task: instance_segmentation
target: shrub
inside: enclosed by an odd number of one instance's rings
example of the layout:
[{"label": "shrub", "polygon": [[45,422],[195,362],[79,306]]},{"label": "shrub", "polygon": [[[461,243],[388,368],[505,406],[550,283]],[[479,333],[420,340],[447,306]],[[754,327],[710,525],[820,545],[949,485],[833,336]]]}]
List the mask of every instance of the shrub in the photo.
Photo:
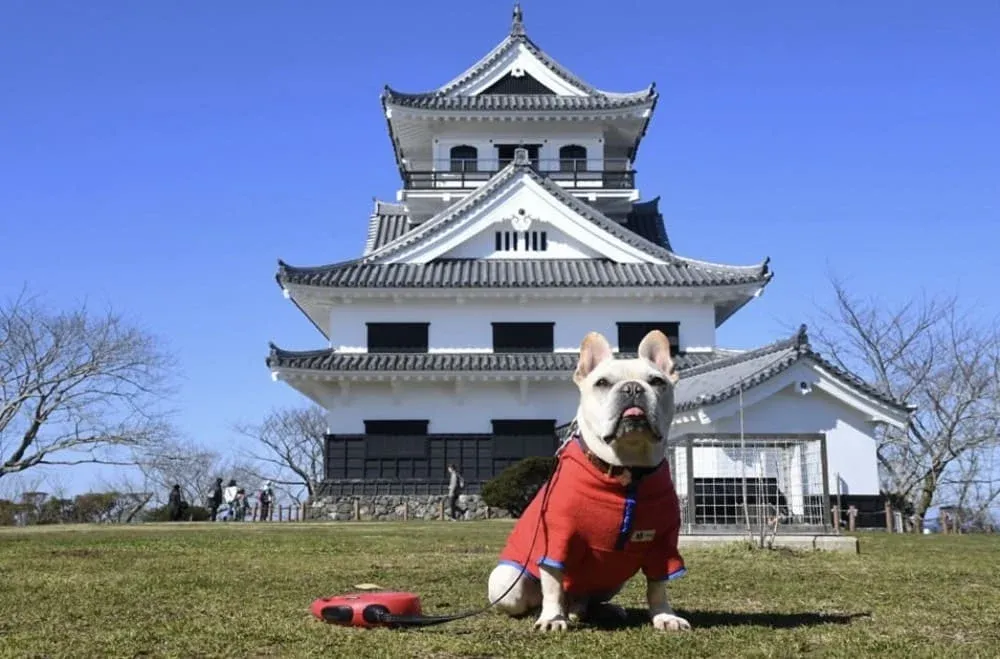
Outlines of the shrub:
[{"label": "shrub", "polygon": [[520,517],[538,491],[548,479],[555,466],[557,458],[553,456],[535,456],[523,459],[505,469],[482,487],[482,498],[486,505],[508,511],[515,518]]},{"label": "shrub", "polygon": [[[202,506],[189,506],[183,509],[182,518],[183,521],[208,521],[210,518],[210,512]],[[165,522],[170,520],[170,513],[169,506],[163,506],[161,507],[152,509],[147,512],[144,519],[148,522]]]}]

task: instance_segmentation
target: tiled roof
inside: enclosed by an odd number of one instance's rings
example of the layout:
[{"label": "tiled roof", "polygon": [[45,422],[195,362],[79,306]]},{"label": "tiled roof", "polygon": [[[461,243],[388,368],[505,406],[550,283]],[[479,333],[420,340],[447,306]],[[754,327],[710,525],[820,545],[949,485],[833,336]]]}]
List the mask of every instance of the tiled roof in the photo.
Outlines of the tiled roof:
[{"label": "tiled roof", "polygon": [[382,96],[384,104],[425,110],[460,111],[521,112],[615,110],[637,107],[650,103],[655,100],[656,94],[652,89],[619,96],[563,96],[548,94],[481,94],[473,96],[446,96],[435,93],[405,93],[396,91],[386,86]]},{"label": "tiled roof", "polygon": [[369,220],[367,237],[363,253],[366,255],[398,238],[411,228],[409,213],[408,209],[403,205],[375,200],[375,209]]},{"label": "tiled roof", "polygon": [[678,411],[692,410],[707,405],[719,403],[739,395],[741,389],[745,391],[772,378],[785,371],[800,360],[809,359],[848,386],[865,394],[894,409],[905,411],[911,408],[867,383],[857,376],[838,367],[814,351],[809,345],[806,326],[802,325],[798,333],[792,337],[755,349],[694,367],[684,372],[677,386],[675,402]]},{"label": "tiled roof", "polygon": [[[498,112],[557,112],[569,115],[579,111],[624,110],[650,104],[641,126],[627,154],[628,158],[635,160],[640,143],[646,132],[658,99],[654,82],[643,90],[621,93],[599,89],[581,79],[556,61],[540,48],[526,33],[522,21],[515,19],[508,36],[466,71],[437,89],[418,93],[406,93],[391,89],[387,84],[381,98],[382,110],[386,111],[390,105],[441,111]],[[539,62],[561,80],[583,92],[586,96],[574,97],[546,94],[480,94],[473,96],[464,93],[460,95],[456,91],[470,86],[493,74],[503,59],[522,47],[532,54]],[[404,157],[393,126],[393,120],[387,116],[388,129],[398,164],[402,173]]]},{"label": "tiled roof", "polygon": [[[508,165],[472,194],[428,220],[357,259],[318,267],[293,267],[279,260],[278,283],[332,287],[433,288],[640,287],[687,286],[720,286],[756,283],[766,284],[772,277],[768,259],[759,265],[737,266],[705,262],[678,256],[661,243],[654,223],[663,221],[650,218],[649,208],[644,208],[647,237],[637,232],[633,213],[633,227],[624,226],[567,192],[556,183],[538,173],[531,165],[514,163]],[[424,264],[381,264],[377,261],[444,231],[477,206],[488,202],[498,188],[519,173],[529,176],[561,203],[623,242],[665,262],[661,264],[627,264],[591,259],[565,260],[499,260],[443,259]]]},{"label": "tiled roof", "polygon": [[[288,351],[271,344],[271,351],[266,362],[268,367],[343,372],[388,371],[395,372],[478,372],[482,371],[505,372],[570,372],[575,369],[579,358],[578,353],[357,353],[337,352],[331,349],[310,351]],[[727,353],[685,353],[674,358],[679,371],[701,365],[723,357]],[[634,354],[622,354],[618,357],[634,356]]]},{"label": "tiled roof", "polygon": [[[740,352],[721,350],[709,353],[690,353],[678,355],[675,360],[680,378],[675,391],[676,411],[687,411],[728,400],[776,376],[803,359],[811,360],[846,385],[896,410],[907,412],[913,408],[897,400],[828,361],[810,348],[804,324],[795,336],[750,351]],[[343,353],[328,349],[312,351],[288,351],[271,344],[271,351],[266,361],[269,368],[297,369],[342,372],[388,371],[393,372],[562,372],[571,373],[577,364],[578,353]],[[620,358],[635,356],[630,353],[616,355]]]},{"label": "tiled roof", "polygon": [[282,285],[290,284],[342,288],[445,288],[468,289],[497,288],[610,288],[724,286],[766,282],[770,276],[765,266],[750,268],[710,269],[684,263],[656,264],[617,263],[607,260],[584,259],[536,260],[514,260],[441,259],[425,264],[365,264],[357,260],[317,267],[294,267],[279,261],[278,282]]},{"label": "tiled roof", "polygon": [[624,226],[637,234],[667,250],[673,251],[667,234],[662,214],[658,210],[659,196],[648,201],[634,203],[632,209],[625,217]]},{"label": "tiled roof", "polygon": [[507,37],[482,58],[457,77],[436,90],[423,94],[427,96],[448,94],[461,87],[467,86],[476,80],[488,75],[493,67],[513,50],[522,46],[538,59],[543,65],[563,81],[593,97],[603,97],[612,98],[632,95],[610,92],[598,89],[577,76],[556,61],[545,52],[526,34],[522,20],[518,15],[512,23],[510,32]]}]

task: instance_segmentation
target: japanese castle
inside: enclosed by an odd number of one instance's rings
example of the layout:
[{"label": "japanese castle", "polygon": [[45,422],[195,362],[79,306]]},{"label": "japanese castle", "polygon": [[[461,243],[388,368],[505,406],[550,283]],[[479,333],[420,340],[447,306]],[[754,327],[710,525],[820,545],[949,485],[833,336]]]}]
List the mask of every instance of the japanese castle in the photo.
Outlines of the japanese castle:
[{"label": "japanese castle", "polygon": [[[393,201],[375,201],[358,258],[328,265],[294,266],[280,260],[276,278],[285,296],[322,332],[325,346],[309,351],[287,351],[272,344],[266,363],[274,379],[283,381],[328,411],[325,488],[329,495],[441,494],[449,462],[459,466],[471,490],[525,456],[552,455],[576,410],[578,392],[571,380],[581,339],[592,329],[604,334],[621,355],[635,353],[642,337],[655,327],[671,338],[680,379],[676,393],[677,412],[671,437],[740,432],[777,436],[817,432],[826,439],[825,474],[830,490],[863,497],[880,494],[874,435],[878,423],[902,427],[910,410],[814,353],[804,330],[748,352],[716,347],[716,330],[761,294],[774,278],[768,259],[749,254],[745,265],[706,262],[678,252],[670,241],[656,196],[640,195],[635,167],[659,97],[654,85],[628,93],[597,89],[559,64],[527,35],[519,7],[506,37],[478,62],[438,89],[413,94],[385,87],[380,99],[402,185]],[[699,478],[722,477],[721,457],[696,461]]]}]

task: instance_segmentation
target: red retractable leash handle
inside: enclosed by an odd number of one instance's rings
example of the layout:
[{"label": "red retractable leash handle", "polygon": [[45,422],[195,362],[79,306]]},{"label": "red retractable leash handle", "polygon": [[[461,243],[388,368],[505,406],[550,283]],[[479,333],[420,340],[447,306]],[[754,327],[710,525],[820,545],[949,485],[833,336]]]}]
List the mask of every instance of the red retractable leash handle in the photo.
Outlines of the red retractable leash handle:
[{"label": "red retractable leash handle", "polygon": [[432,626],[478,615],[487,611],[503,599],[523,577],[528,565],[550,494],[555,484],[561,463],[558,459],[545,485],[546,489],[542,503],[542,510],[538,517],[530,546],[518,576],[498,598],[482,608],[450,615],[424,616],[419,596],[411,592],[397,591],[383,591],[342,595],[314,600],[310,608],[315,617],[325,622],[342,626],[350,626],[366,628],[379,627],[395,628]]}]

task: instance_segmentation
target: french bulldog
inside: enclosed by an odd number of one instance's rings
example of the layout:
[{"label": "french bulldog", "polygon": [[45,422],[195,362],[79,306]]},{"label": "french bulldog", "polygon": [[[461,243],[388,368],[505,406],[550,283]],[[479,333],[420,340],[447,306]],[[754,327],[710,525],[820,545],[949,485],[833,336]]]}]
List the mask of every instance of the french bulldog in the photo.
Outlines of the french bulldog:
[{"label": "french bulldog", "polygon": [[579,359],[573,378],[581,394],[571,436],[558,451],[558,467],[518,520],[488,580],[488,598],[504,613],[516,617],[541,609],[534,626],[537,630],[558,631],[602,608],[624,617],[624,609],[608,604],[630,578],[642,570],[646,579],[646,597],[652,626],[658,630],[688,630],[691,623],[674,613],[667,595],[667,581],[683,575],[686,569],[677,548],[681,511],[666,456],[666,441],[674,413],[674,386],[678,380],[666,335],[653,330],[640,341],[637,358],[617,359],[605,337],[595,331],[586,335],[581,344]]}]

